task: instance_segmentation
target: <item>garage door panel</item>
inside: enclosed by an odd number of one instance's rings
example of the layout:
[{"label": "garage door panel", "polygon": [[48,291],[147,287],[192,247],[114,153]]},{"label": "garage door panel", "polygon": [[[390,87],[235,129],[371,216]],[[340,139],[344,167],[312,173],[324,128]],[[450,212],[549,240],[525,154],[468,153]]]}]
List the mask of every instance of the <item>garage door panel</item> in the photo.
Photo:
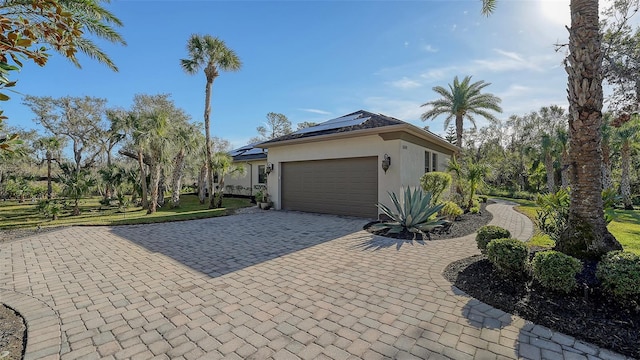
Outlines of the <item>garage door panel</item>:
[{"label": "garage door panel", "polygon": [[368,157],[364,158],[353,158],[283,163],[281,179],[282,193],[282,209],[368,217],[377,217],[377,191],[378,187],[377,170],[377,157]]}]

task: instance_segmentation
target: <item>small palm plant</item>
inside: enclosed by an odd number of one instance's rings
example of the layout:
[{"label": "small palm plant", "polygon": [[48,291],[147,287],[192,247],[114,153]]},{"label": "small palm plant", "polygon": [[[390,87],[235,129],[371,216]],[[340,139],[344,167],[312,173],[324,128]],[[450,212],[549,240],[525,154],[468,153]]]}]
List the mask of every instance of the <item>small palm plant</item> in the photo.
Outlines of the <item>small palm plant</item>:
[{"label": "small palm plant", "polygon": [[395,211],[380,202],[377,207],[394,221],[384,222],[374,225],[378,229],[388,229],[387,233],[399,233],[405,230],[414,233],[419,233],[429,238],[429,232],[441,226],[445,223],[441,218],[432,218],[442,209],[443,204],[432,206],[431,203],[432,194],[430,192],[424,193],[421,188],[416,188],[412,191],[409,187],[404,190],[402,202],[395,193],[388,193],[395,207]]}]

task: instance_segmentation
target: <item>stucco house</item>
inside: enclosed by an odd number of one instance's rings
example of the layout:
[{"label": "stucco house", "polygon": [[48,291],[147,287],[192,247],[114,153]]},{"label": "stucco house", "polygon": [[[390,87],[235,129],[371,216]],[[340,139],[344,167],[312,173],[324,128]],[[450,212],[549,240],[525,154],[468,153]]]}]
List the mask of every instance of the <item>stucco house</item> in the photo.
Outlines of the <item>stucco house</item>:
[{"label": "stucco house", "polygon": [[244,168],[244,175],[239,177],[233,176],[225,176],[225,193],[239,195],[253,195],[256,191],[255,185],[262,185],[266,186],[267,178],[266,168],[267,162],[267,150],[255,147],[256,144],[250,144],[228,152],[233,159],[235,165]]},{"label": "stucco house", "polygon": [[[234,156],[235,161],[249,167],[247,185],[252,187],[264,179],[275,209],[281,209],[355,216],[378,219],[379,211],[376,204],[380,202],[392,206],[387,192],[400,192],[403,187],[419,186],[419,179],[425,172],[445,170],[451,156],[459,149],[437,135],[395,118],[361,110],[281,137],[251,146],[244,155],[239,153]],[[266,160],[260,150],[266,150]],[[260,154],[261,158],[251,158]]]}]

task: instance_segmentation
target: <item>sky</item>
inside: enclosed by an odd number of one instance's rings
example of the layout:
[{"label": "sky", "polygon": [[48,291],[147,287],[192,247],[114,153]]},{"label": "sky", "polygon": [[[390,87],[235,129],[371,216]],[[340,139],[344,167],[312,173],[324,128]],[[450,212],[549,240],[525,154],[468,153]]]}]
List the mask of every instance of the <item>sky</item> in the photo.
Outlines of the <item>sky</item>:
[{"label": "sky", "polygon": [[[306,121],[321,122],[362,109],[395,117],[421,127],[427,124],[434,133],[444,134],[443,118],[422,122],[419,116],[427,109],[419,105],[437,98],[433,86],[448,86],[456,75],[461,78],[467,75],[491,83],[485,90],[501,98],[504,112],[497,117],[505,119],[512,115],[522,115],[548,105],[566,106],[566,76],[562,63],[565,53],[554,45],[568,43],[569,0],[499,1],[494,14],[488,17],[480,15],[481,1],[210,1],[112,0],[106,7],[124,22],[120,31],[127,43],[125,47],[97,41],[119,67],[117,74],[96,61],[80,56],[81,70],[55,52],[44,68],[27,62],[20,73],[11,77],[19,81],[11,100],[1,104],[11,126],[40,129],[32,112],[22,104],[21,95],[50,96],[93,96],[107,99],[109,107],[131,108],[134,94],[169,93],[177,106],[185,110],[195,122],[203,122],[205,74],[188,75],[181,69],[179,59],[187,57],[186,44],[191,33],[208,34],[221,38],[243,61],[242,69],[237,72],[222,72],[213,85],[211,135],[229,140],[233,147],[240,147],[257,134],[256,128],[264,123],[268,112],[284,113],[294,125]],[[486,126],[486,121],[477,118],[478,127]]]}]

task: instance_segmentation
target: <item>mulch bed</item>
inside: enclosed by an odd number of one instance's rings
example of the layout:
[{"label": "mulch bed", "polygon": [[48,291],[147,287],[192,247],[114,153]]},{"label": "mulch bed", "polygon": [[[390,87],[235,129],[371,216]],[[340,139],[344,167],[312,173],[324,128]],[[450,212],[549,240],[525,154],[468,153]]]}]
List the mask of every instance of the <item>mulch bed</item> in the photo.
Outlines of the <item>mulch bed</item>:
[{"label": "mulch bed", "polygon": [[[449,232],[440,234],[441,233],[431,233],[430,236],[431,240],[441,240],[462,237],[476,232],[480,227],[489,223],[493,217],[491,213],[486,210],[487,203],[481,203],[481,212],[478,214],[473,214],[469,213],[461,215],[453,224]],[[364,226],[364,230],[374,234],[396,239],[413,240],[428,240],[420,234],[412,233],[406,230],[402,232],[389,234],[386,229],[384,230],[376,230],[371,226],[381,222],[377,221],[369,223]]]},{"label": "mulch bed", "polygon": [[521,317],[538,324],[628,356],[640,359],[640,310],[639,306],[623,305],[615,302],[611,297],[601,292],[594,277],[595,263],[586,264],[585,269],[578,277],[579,286],[574,292],[566,295],[548,291],[525,275],[520,278],[502,278],[484,255],[476,255],[450,264],[442,274],[458,288],[475,298],[501,310]]},{"label": "mulch bed", "polygon": [[26,337],[26,327],[24,323],[24,319],[18,314],[11,309],[1,304],[0,305],[0,359],[5,360],[19,360],[23,358],[24,345],[24,341]]}]

